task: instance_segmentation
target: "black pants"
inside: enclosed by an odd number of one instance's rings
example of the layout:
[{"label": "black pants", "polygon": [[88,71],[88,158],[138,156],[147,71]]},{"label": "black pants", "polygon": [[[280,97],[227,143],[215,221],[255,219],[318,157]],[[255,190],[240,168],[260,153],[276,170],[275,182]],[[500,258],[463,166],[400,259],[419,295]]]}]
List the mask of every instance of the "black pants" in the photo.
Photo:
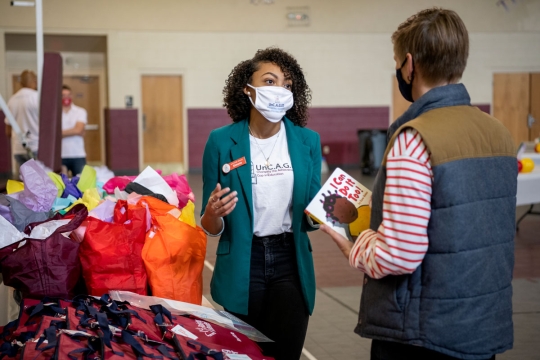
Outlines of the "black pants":
[{"label": "black pants", "polygon": [[293,234],[287,233],[263,238],[254,237],[252,246],[248,316],[232,313],[242,320],[253,326],[275,342],[271,343],[259,343],[265,355],[273,357],[277,360],[287,359],[296,360],[300,358],[307,330],[309,315],[302,293],[298,274]]},{"label": "black pants", "polygon": [[[371,360],[457,360],[459,359],[433,351],[422,347],[387,341],[373,340],[371,348]],[[495,355],[490,358],[485,360],[495,360]]]},{"label": "black pants", "polygon": [[66,166],[66,167],[69,173],[70,170],[72,174],[72,176],[80,175],[81,174],[83,169],[86,164],[86,158],[82,157],[84,158],[62,158],[62,165]]}]

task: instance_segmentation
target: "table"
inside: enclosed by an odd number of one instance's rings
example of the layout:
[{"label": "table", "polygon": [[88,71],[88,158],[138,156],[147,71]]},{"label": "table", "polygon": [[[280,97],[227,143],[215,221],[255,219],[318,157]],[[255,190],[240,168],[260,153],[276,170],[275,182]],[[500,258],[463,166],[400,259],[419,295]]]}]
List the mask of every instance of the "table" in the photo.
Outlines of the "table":
[{"label": "table", "polygon": [[[533,211],[534,204],[540,203],[540,164],[535,167],[534,172],[528,173],[518,173],[517,184],[516,206],[526,205],[530,205],[529,210],[525,214],[521,216],[516,225],[517,230],[519,230],[519,224],[528,214],[540,215],[540,212]],[[536,159],[534,159],[535,163],[536,166]],[[538,157],[540,159],[540,153]]]}]

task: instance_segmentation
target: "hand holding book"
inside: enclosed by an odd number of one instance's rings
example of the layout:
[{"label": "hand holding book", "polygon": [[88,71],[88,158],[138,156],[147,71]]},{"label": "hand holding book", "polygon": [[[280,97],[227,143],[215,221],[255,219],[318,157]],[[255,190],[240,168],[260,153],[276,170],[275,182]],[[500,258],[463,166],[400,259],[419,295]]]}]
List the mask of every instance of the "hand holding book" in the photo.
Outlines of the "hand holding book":
[{"label": "hand holding book", "polygon": [[305,210],[306,214],[319,223],[327,225],[332,230],[353,242],[360,233],[369,227],[371,210],[369,206],[371,202],[371,191],[339,168],[336,169],[323,186]]}]

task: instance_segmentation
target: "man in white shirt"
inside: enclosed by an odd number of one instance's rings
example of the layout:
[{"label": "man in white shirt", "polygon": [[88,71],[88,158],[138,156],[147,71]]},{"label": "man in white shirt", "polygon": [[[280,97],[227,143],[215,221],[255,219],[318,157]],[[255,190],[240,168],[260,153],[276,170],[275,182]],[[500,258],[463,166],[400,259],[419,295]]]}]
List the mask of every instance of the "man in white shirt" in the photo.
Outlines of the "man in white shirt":
[{"label": "man in white shirt", "polygon": [[83,136],[85,131],[85,126],[87,123],[87,111],[84,109],[73,104],[71,87],[64,85],[62,92],[62,103],[63,107],[62,120],[62,150],[61,154],[62,158],[62,165],[66,167],[68,172],[71,171],[73,176],[80,174],[86,164],[86,155]]},{"label": "man in white shirt", "polygon": [[39,134],[39,102],[37,88],[37,76],[33,71],[25,70],[20,77],[22,88],[13,95],[9,100],[7,105],[13,115],[21,130],[26,146],[24,147],[19,136],[12,129],[7,118],[5,119],[6,129],[6,135],[12,139],[12,153],[18,167],[30,159],[26,148],[30,149],[35,159],[37,157]]}]

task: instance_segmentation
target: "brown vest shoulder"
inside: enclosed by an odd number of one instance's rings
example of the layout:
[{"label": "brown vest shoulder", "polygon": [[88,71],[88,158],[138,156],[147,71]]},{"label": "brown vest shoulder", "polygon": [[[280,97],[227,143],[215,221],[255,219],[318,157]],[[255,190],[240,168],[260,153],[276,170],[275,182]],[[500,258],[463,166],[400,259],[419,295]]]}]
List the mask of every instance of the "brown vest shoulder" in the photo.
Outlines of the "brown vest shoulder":
[{"label": "brown vest shoulder", "polygon": [[501,156],[516,157],[516,151],[513,141],[509,132],[500,121],[473,106],[451,106],[428,111],[417,118],[408,122],[398,129],[390,141],[388,149],[394,142],[396,137],[406,128],[412,128],[417,130],[431,153],[431,163],[433,167],[447,162],[470,158]]}]

